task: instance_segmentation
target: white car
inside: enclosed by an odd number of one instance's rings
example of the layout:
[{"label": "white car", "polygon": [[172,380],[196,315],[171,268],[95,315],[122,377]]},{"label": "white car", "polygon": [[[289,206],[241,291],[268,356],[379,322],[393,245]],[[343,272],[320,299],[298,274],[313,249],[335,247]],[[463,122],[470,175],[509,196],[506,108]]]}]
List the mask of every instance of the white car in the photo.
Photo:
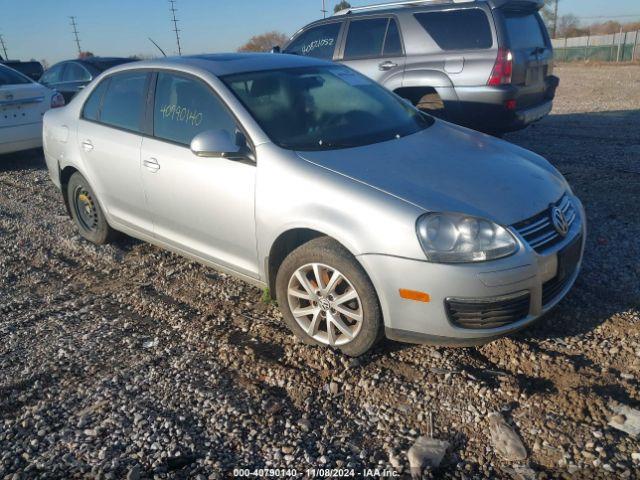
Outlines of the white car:
[{"label": "white car", "polygon": [[0,64],[0,154],[8,153],[40,147],[42,143],[42,123],[44,113],[51,108],[63,107],[65,103],[61,94],[33,81],[26,76],[10,68]]}]

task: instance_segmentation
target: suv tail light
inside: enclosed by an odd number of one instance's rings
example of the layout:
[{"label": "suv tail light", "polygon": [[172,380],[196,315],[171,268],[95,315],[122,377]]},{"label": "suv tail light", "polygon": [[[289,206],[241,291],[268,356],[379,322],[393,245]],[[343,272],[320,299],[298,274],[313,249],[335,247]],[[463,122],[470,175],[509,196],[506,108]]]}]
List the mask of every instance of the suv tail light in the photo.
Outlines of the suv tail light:
[{"label": "suv tail light", "polygon": [[497,86],[510,84],[512,80],[513,66],[513,56],[511,50],[504,48],[499,48],[497,58],[490,77],[488,81],[488,86]]},{"label": "suv tail light", "polygon": [[56,92],[51,98],[51,108],[57,108],[62,107],[66,104],[65,103],[64,97],[60,93]]}]

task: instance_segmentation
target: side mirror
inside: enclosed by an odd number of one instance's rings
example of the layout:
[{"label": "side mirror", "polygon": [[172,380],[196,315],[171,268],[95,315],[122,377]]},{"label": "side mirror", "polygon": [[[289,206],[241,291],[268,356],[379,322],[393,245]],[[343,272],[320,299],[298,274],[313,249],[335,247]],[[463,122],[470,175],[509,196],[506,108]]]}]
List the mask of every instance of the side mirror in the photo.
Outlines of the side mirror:
[{"label": "side mirror", "polygon": [[233,137],[225,130],[207,130],[196,135],[191,142],[190,147],[191,151],[196,155],[202,157],[221,157],[233,160],[249,160],[253,161],[253,155],[247,144],[246,137],[240,131],[236,131]]},{"label": "side mirror", "polygon": [[271,53],[281,53],[281,47],[278,45],[274,46],[273,46],[271,50]]}]

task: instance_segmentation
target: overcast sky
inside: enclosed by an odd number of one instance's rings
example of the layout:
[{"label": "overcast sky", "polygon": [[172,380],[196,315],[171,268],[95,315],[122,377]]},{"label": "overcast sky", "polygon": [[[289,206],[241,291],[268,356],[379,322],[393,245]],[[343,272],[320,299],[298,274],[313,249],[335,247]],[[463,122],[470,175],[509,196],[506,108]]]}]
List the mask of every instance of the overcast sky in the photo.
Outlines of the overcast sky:
[{"label": "overcast sky", "polygon": [[[5,40],[9,57],[17,59],[46,59],[50,64],[77,55],[68,16],[76,15],[82,49],[104,56],[128,56],[134,54],[158,54],[146,37],[152,37],[169,54],[176,53],[175,39],[171,27],[168,0],[0,0],[0,32]],[[272,30],[278,30],[290,35],[303,25],[321,16],[322,0],[176,0],[177,14],[181,31],[183,53],[194,53],[234,51],[252,35]],[[618,18],[619,22],[640,19],[640,0],[560,0],[560,14],[572,13],[580,17],[601,16],[638,15],[634,18]],[[351,0],[352,5],[379,3],[383,0]],[[327,8],[332,10],[337,0],[326,0]],[[596,21],[585,18],[585,22]]]}]

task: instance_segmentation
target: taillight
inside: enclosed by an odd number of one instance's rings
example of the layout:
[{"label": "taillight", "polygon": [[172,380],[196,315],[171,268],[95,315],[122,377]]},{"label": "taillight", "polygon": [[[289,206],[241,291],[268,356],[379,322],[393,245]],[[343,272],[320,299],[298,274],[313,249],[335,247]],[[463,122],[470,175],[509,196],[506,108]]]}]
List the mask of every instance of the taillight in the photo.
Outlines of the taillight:
[{"label": "taillight", "polygon": [[60,93],[56,92],[51,98],[51,108],[57,108],[62,107],[66,104],[65,103],[64,97]]},{"label": "taillight", "polygon": [[499,48],[497,58],[490,77],[488,81],[488,86],[497,86],[510,84],[512,80],[513,66],[513,56],[511,50],[504,48]]}]

